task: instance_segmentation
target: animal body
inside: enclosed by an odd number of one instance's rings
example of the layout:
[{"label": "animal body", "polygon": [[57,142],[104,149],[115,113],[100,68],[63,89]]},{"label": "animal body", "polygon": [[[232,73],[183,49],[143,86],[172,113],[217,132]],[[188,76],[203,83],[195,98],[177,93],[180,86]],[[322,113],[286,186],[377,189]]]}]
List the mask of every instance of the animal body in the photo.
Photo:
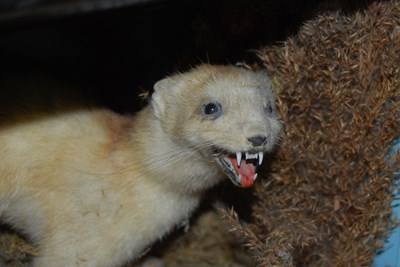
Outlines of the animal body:
[{"label": "animal body", "polygon": [[105,109],[74,109],[46,114],[26,114],[21,118],[3,118],[0,127],[0,219],[27,234],[38,247],[38,256],[33,259],[33,266],[119,266],[140,256],[143,251],[178,224],[187,219],[198,204],[203,192],[228,177],[236,185],[246,187],[251,186],[257,177],[256,168],[263,160],[264,153],[272,150],[282,128],[275,111],[275,99],[270,80],[264,72],[255,72],[230,66],[201,65],[186,73],[173,75],[157,82],[149,105],[134,116],[120,115]]}]

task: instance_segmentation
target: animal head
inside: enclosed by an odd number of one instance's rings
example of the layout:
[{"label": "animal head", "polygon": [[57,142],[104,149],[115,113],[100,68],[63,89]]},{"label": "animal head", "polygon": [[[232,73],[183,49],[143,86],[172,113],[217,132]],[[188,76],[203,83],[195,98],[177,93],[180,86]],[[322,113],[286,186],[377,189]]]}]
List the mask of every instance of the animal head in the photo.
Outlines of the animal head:
[{"label": "animal head", "polygon": [[155,116],[161,121],[164,131],[170,134],[178,144],[195,149],[218,164],[235,185],[247,187],[252,185],[257,176],[256,167],[262,163],[264,153],[272,150],[278,139],[281,131],[281,124],[278,119],[275,106],[276,98],[271,88],[271,82],[266,72],[255,72],[230,66],[220,66],[202,65],[186,73],[173,75],[160,81],[155,84],[155,91],[152,97],[152,106]]}]

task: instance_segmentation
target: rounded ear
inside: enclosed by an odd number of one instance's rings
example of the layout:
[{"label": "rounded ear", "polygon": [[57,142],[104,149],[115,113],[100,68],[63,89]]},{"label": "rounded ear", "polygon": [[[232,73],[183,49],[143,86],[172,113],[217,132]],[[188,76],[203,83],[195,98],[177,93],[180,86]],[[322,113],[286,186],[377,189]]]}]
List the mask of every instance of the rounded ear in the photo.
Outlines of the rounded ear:
[{"label": "rounded ear", "polygon": [[158,82],[155,83],[154,87],[154,91],[157,92],[163,92],[167,90],[173,90],[173,89],[178,87],[179,79],[180,75],[173,75],[175,76],[168,77],[158,81]]},{"label": "rounded ear", "polygon": [[161,118],[165,111],[166,102],[168,97],[177,86],[177,81],[171,77],[167,77],[155,83],[154,88],[154,92],[152,95],[151,104],[153,108],[154,113],[157,118]]},{"label": "rounded ear", "polygon": [[165,113],[165,109],[167,105],[173,103],[173,101],[181,95],[180,91],[186,88],[191,89],[199,85],[200,81],[204,80],[209,76],[209,72],[208,72],[205,67],[193,70],[187,73],[179,73],[163,79],[155,83],[154,88],[154,92],[152,96],[151,104],[153,108],[153,111],[156,117],[159,118]]},{"label": "rounded ear", "polygon": [[151,101],[151,105],[155,116],[159,119],[161,119],[162,115],[163,114],[165,109],[165,105],[161,95],[160,92],[155,91],[152,95]]}]

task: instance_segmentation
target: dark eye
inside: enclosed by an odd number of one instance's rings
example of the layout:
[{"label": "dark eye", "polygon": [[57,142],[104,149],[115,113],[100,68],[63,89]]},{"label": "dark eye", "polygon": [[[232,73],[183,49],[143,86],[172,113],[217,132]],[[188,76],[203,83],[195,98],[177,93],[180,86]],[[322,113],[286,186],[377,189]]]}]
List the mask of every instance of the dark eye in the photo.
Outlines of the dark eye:
[{"label": "dark eye", "polygon": [[208,116],[210,116],[214,119],[218,118],[221,114],[222,113],[222,109],[221,105],[217,102],[210,102],[212,103],[208,103],[204,105],[203,106],[203,113]]},{"label": "dark eye", "polygon": [[204,109],[204,113],[207,115],[215,114],[215,113],[219,112],[219,105],[216,103],[209,103],[205,105]]},{"label": "dark eye", "polygon": [[265,112],[269,115],[274,115],[275,111],[271,104],[269,103],[267,103],[267,106],[265,108]]}]

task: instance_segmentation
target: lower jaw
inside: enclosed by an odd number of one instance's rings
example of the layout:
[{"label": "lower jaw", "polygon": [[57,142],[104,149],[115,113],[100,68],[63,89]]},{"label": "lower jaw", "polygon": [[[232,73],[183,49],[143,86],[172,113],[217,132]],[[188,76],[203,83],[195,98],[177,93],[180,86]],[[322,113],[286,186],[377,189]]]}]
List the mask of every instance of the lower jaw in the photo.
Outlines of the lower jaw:
[{"label": "lower jaw", "polygon": [[[225,174],[235,186],[246,188],[252,186],[254,182],[257,177],[257,173],[255,173],[253,177],[248,177],[250,176],[243,175],[236,173],[235,169],[228,161],[228,160],[221,158],[217,158],[217,161],[220,166]],[[253,170],[256,170],[255,166]]]}]

